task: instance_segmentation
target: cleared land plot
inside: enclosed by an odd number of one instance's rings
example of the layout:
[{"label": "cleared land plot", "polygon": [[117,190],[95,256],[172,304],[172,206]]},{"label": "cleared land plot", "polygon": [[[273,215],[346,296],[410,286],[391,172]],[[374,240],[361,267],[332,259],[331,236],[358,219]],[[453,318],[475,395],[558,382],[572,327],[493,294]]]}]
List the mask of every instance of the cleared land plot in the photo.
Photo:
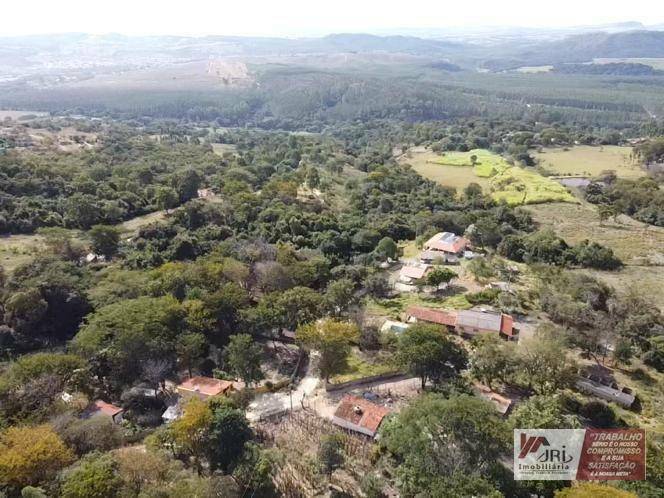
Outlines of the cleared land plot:
[{"label": "cleared land plot", "polygon": [[30,261],[39,250],[43,249],[43,238],[38,235],[13,235],[0,237],[0,265],[9,273],[13,272],[15,268]]},{"label": "cleared land plot", "polygon": [[661,309],[664,310],[664,266],[627,266],[617,272],[595,271],[585,271],[600,279],[615,289],[619,295],[624,295],[631,291],[635,291]]},{"label": "cleared land plot", "polygon": [[611,248],[622,259],[626,266],[618,272],[587,271],[604,281],[620,293],[634,289],[664,310],[664,243],[664,228],[649,226],[622,215],[618,218],[620,222],[606,221],[600,226],[595,207],[586,203],[576,205],[557,203],[529,207],[536,221],[544,226],[548,226],[569,243],[575,244],[585,239],[597,242]]},{"label": "cleared land plot", "polygon": [[394,358],[390,353],[382,352],[371,354],[364,353],[358,350],[353,350],[349,356],[347,362],[347,367],[343,372],[334,376],[330,380],[334,383],[340,383],[392,372],[399,371],[398,366],[393,362]]},{"label": "cleared land plot", "polygon": [[[477,149],[466,152],[449,152],[439,154],[419,148],[415,148],[400,158],[401,162],[411,164],[414,170],[423,176],[443,185],[462,188],[473,182],[480,184],[495,200],[504,201],[511,205],[517,205],[550,202],[575,202],[575,198],[564,187],[554,180],[546,178],[533,171],[511,165],[500,156],[484,149]],[[473,167],[472,156],[477,156]]]},{"label": "cleared land plot", "polygon": [[229,153],[234,154],[236,151],[236,146],[233,144],[213,143],[211,144],[214,153],[220,156],[224,156],[224,154]]},{"label": "cleared land plot", "polygon": [[618,218],[620,224],[611,220],[600,223],[595,206],[584,202],[580,204],[557,203],[534,206],[528,208],[533,214],[535,220],[542,225],[550,227],[569,243],[574,244],[578,243],[585,239],[597,242],[612,248],[621,259],[627,264],[661,264],[664,251],[664,228],[647,225],[622,215]]},{"label": "cleared land plot", "polygon": [[617,146],[577,146],[566,150],[562,148],[548,148],[534,155],[543,167],[562,176],[585,176],[594,177],[606,170],[614,170],[619,178],[637,178],[645,175],[645,171],[631,158],[632,148]]}]

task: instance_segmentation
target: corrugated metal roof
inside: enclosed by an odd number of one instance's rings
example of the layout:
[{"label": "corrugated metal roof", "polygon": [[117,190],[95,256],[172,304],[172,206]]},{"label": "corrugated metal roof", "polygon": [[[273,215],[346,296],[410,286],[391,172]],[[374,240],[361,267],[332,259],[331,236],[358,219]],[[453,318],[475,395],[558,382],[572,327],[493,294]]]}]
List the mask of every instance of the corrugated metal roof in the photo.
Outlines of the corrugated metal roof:
[{"label": "corrugated metal roof", "polygon": [[474,311],[472,310],[458,311],[456,325],[460,327],[464,327],[498,332],[501,331],[502,318],[500,313]]}]

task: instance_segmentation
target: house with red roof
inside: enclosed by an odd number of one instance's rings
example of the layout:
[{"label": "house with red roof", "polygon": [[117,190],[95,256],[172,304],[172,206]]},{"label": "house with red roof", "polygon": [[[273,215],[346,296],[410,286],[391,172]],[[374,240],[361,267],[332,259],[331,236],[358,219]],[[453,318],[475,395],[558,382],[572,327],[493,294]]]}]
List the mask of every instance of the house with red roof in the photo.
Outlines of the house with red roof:
[{"label": "house with red roof", "polygon": [[449,311],[418,306],[410,306],[406,312],[406,321],[411,323],[421,321],[441,325],[462,335],[471,336],[490,333],[497,333],[501,337],[508,340],[518,340],[518,330],[514,324],[514,319],[509,315],[492,311],[468,310]]},{"label": "house with red roof", "polygon": [[421,321],[445,326],[451,329],[455,328],[456,320],[456,311],[448,311],[418,306],[411,306],[406,310],[407,322],[414,322]]},{"label": "house with red roof", "polygon": [[458,257],[462,256],[464,251],[469,244],[468,240],[451,232],[441,232],[436,234],[424,243],[423,248],[431,255],[440,254],[444,256],[449,255],[453,255]]},{"label": "house with red roof", "polygon": [[379,427],[383,420],[390,412],[387,408],[362,398],[351,395],[345,395],[337,407],[333,416],[332,421],[334,424],[352,431],[361,433],[373,438],[376,436]]},{"label": "house with red roof", "polygon": [[476,381],[473,385],[473,389],[478,396],[492,403],[494,406],[497,412],[504,416],[508,414],[514,403],[512,399],[495,392],[487,386]]},{"label": "house with red roof", "polygon": [[100,400],[96,400],[89,406],[85,412],[85,417],[87,418],[95,416],[108,417],[115,423],[121,423],[123,420],[123,416],[124,411],[122,408],[107,402]]},{"label": "house with red roof", "polygon": [[218,395],[225,395],[234,390],[234,386],[233,382],[224,380],[201,376],[196,376],[190,378],[179,384],[176,388],[180,396],[186,399],[195,396],[203,400]]}]

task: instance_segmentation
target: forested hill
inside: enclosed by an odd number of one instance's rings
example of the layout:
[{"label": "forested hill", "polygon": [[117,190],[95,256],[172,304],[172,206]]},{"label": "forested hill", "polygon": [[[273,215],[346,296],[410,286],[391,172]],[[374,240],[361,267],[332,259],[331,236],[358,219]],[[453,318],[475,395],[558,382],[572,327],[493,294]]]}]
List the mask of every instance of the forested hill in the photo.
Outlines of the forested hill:
[{"label": "forested hill", "polygon": [[512,44],[502,47],[505,55],[490,57],[485,66],[493,70],[502,70],[514,68],[521,66],[531,66],[563,63],[568,62],[584,62],[591,61],[596,58],[657,58],[664,57],[664,32],[640,30],[617,33],[592,33],[570,36],[559,41],[543,42],[527,48],[517,47]]}]

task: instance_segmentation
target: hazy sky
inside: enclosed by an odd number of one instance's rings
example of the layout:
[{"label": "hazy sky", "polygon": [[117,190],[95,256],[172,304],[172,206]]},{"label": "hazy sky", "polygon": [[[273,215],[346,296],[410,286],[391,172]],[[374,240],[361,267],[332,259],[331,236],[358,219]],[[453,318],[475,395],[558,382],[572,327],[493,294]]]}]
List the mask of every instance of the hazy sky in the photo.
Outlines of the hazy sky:
[{"label": "hazy sky", "polygon": [[553,2],[537,2],[522,0],[370,0],[167,0],[2,0],[0,11],[0,35],[73,32],[141,34],[176,34],[199,35],[211,34],[260,35],[306,35],[348,31],[373,31],[391,28],[440,28],[448,26],[565,26],[609,23],[634,20],[649,24],[664,23],[664,5],[658,0],[632,0],[628,2],[605,0],[557,0]]}]

